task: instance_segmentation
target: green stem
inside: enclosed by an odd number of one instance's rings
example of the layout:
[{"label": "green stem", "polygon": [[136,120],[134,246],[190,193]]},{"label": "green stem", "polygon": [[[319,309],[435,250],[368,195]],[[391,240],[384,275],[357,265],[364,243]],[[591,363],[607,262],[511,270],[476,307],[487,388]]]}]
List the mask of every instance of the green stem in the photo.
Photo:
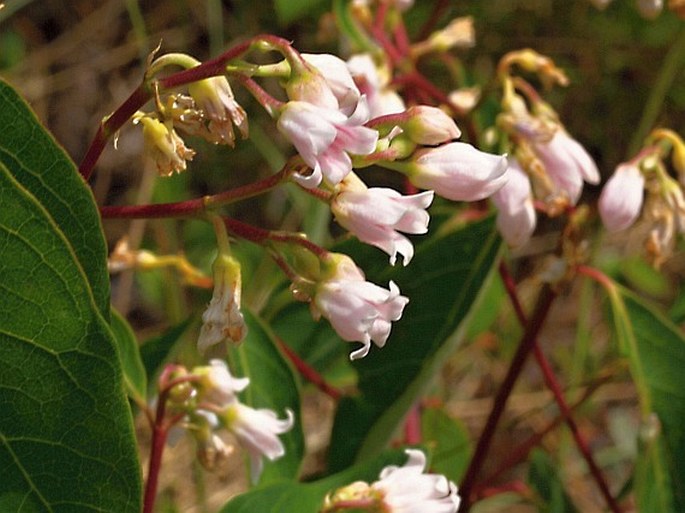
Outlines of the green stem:
[{"label": "green stem", "polygon": [[643,141],[653,127],[662,109],[664,101],[669,90],[675,79],[685,63],[685,28],[682,28],[664,60],[657,78],[653,86],[643,111],[642,116],[637,128],[634,132],[628,148],[628,156],[631,156],[638,151]]}]

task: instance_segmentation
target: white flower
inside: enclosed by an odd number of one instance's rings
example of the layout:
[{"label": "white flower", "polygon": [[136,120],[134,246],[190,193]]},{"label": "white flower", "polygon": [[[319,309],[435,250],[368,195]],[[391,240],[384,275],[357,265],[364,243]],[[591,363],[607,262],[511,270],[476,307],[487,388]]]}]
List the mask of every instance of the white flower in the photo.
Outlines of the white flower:
[{"label": "white flower", "polygon": [[198,376],[199,380],[198,384],[199,392],[198,400],[201,402],[207,402],[220,407],[237,401],[236,393],[245,390],[250,381],[249,378],[236,378],[232,376],[224,360],[212,359],[209,366],[198,367],[193,370],[193,375]]},{"label": "white flower", "polygon": [[509,181],[491,197],[498,209],[497,220],[498,229],[509,246],[517,247],[526,243],[534,231],[536,224],[536,215],[533,203],[531,186],[529,178],[516,159],[510,157],[508,161],[509,165],[507,173]]},{"label": "white flower", "polygon": [[324,177],[330,185],[337,185],[353,169],[350,154],[365,155],[372,153],[375,149],[378,138],[378,131],[362,126],[368,119],[368,110],[363,96],[358,103],[355,112],[349,117],[339,111],[320,107],[307,102],[295,101],[288,102],[283,109],[277,123],[278,129],[292,142],[307,165],[312,168],[312,172],[308,177],[295,173],[294,177],[303,187],[312,188],[318,186]]},{"label": "white flower", "polygon": [[272,461],[281,457],[286,453],[284,447],[277,435],[285,433],[294,426],[294,414],[290,409],[286,409],[286,418],[281,420],[277,417],[276,413],[268,409],[255,409],[238,402],[234,402],[227,407],[221,418],[225,426],[236,438],[239,442],[249,453],[251,465],[251,478],[253,483],[257,481],[263,469],[263,462],[261,458],[265,457]]},{"label": "white flower", "polygon": [[504,156],[494,155],[479,151],[469,144],[458,142],[453,142],[434,148],[428,148],[419,150],[413,154],[407,173],[410,181],[418,187],[435,191],[439,195],[455,201],[475,201],[488,197],[502,187],[506,181],[507,160]]},{"label": "white flower", "polygon": [[600,180],[600,174],[594,161],[584,148],[563,129],[559,128],[548,142],[537,142],[533,144],[536,153],[545,167],[550,178],[560,190],[565,191],[571,204],[575,205],[580,197],[584,181],[593,184],[598,184]]},{"label": "white flower", "polygon": [[234,124],[238,127],[243,138],[247,138],[249,133],[247,115],[244,110],[236,101],[227,79],[223,76],[216,76],[189,84],[187,89],[208,122],[206,133],[199,134],[204,136],[211,142],[218,144],[234,145],[235,137],[233,129]]},{"label": "white flower", "polygon": [[321,315],[329,321],[337,333],[346,341],[359,341],[364,345],[350,354],[352,360],[364,357],[368,354],[372,340],[379,348],[384,346],[391,330],[391,322],[400,319],[408,298],[400,295],[398,287],[391,281],[388,290],[366,281],[362,272],[348,256],[340,254],[329,255],[333,263],[333,272],[317,284],[311,307],[313,315],[317,319]]},{"label": "white flower", "polygon": [[170,177],[174,172],[179,173],[186,170],[186,161],[191,160],[195,154],[195,151],[186,147],[182,139],[173,128],[153,118],[142,116],[133,121],[142,123],[145,152],[151,161],[155,163],[160,176]]},{"label": "white flower", "polygon": [[385,467],[380,474],[380,480],[371,484],[371,489],[382,493],[383,511],[389,513],[456,513],[460,503],[455,484],[442,475],[432,474],[424,474],[427,459],[421,450],[407,449],[408,460],[403,467],[391,466]]},{"label": "white flower", "polygon": [[339,109],[344,113],[349,115],[354,111],[361,96],[361,94],[352,77],[345,61],[336,56],[329,54],[310,54],[302,53],[302,58],[322,75],[331,91],[337,100]]},{"label": "white flower", "polygon": [[414,234],[425,234],[428,228],[429,216],[425,209],[432,203],[434,193],[430,191],[408,196],[404,196],[390,188],[368,188],[352,173],[341,183],[341,191],[336,194],[331,203],[331,209],[337,222],[352,233],[361,241],[379,248],[390,255],[390,263],[394,266],[398,252],[402,256],[405,267],[410,261],[414,253],[413,244],[399,232]]},{"label": "white flower", "polygon": [[614,173],[604,186],[598,204],[599,212],[604,224],[609,231],[618,231],[627,228],[633,224],[641,211],[643,200],[645,180],[639,168],[635,165],[624,163],[618,166]]},{"label": "white flower", "polygon": [[347,66],[354,80],[360,91],[366,98],[368,103],[370,114],[370,118],[374,118],[384,115],[404,112],[406,108],[404,101],[396,92],[388,87],[390,80],[390,71],[387,69],[379,70],[369,54],[358,54],[350,58],[347,62]]},{"label": "white flower", "polygon": [[219,254],[213,265],[214,290],[212,298],[208,307],[202,316],[203,323],[198,340],[198,350],[203,352],[209,347],[224,341],[241,342],[247,334],[247,327],[240,309],[241,301],[241,274],[239,262],[229,255]]}]

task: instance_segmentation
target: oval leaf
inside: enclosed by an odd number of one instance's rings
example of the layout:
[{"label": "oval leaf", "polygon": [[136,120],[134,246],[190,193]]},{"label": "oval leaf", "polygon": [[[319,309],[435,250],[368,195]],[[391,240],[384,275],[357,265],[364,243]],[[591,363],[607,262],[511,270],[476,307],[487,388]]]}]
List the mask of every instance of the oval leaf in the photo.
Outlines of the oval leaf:
[{"label": "oval leaf", "polygon": [[0,245],[3,257],[0,263],[0,312],[0,372],[0,511],[45,512],[94,512],[111,511],[136,513],[140,512],[141,480],[131,417],[123,388],[118,356],[110,330],[96,305],[87,280],[67,240],[48,213],[30,193],[15,180],[4,165],[0,163]]},{"label": "oval leaf", "polygon": [[78,173],[74,164],[49,133],[42,128],[32,111],[18,94],[6,83],[0,80],[0,154],[0,160],[19,183],[37,199],[64,234],[87,278],[98,308],[105,319],[109,317],[110,287],[106,264],[107,250],[101,227],[99,215],[91,191]]}]

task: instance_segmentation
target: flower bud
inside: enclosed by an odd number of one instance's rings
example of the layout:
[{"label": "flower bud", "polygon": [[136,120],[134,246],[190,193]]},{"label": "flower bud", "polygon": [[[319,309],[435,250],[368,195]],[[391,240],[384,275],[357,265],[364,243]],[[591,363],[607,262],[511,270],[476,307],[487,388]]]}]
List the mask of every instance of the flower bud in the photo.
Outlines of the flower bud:
[{"label": "flower bud", "polygon": [[498,209],[497,220],[497,226],[504,239],[510,246],[519,247],[528,241],[536,226],[536,213],[533,205],[531,184],[528,176],[515,159],[509,158],[508,179],[506,184],[491,197]]},{"label": "flower bud", "polygon": [[630,227],[637,218],[642,208],[645,180],[639,168],[633,164],[625,163],[619,165],[602,190],[598,205],[600,215],[604,224],[609,231],[618,231]]},{"label": "flower bud", "polygon": [[404,170],[412,184],[420,188],[433,190],[439,195],[455,201],[475,201],[488,197],[502,187],[506,181],[507,159],[503,156],[489,154],[478,150],[469,144],[458,142],[452,142],[438,147],[419,150],[412,157],[409,164]]},{"label": "flower bud", "polygon": [[461,132],[452,118],[439,108],[422,105],[409,107],[406,112],[408,120],[400,125],[405,134],[414,142],[421,145],[436,145],[451,141],[460,137]]}]

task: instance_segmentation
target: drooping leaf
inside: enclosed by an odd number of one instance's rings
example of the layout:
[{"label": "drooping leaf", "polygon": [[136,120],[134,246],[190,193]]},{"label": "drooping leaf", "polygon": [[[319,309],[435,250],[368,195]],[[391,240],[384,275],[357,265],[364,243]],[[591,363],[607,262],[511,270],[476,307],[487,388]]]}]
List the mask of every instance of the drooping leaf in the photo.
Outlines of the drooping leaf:
[{"label": "drooping leaf", "polygon": [[638,390],[642,420],[641,436],[634,480],[639,511],[681,512],[685,510],[685,437],[683,433],[683,421],[685,414],[685,339],[679,329],[649,305],[627,290],[614,284],[607,284],[606,289],[609,295],[616,335],[621,352],[628,358],[631,374]]},{"label": "drooping leaf", "polygon": [[80,513],[110,511],[139,513],[141,504],[141,479],[131,417],[124,390],[119,360],[112,334],[97,305],[85,274],[67,238],[35,197],[13,177],[4,164],[0,163],[0,245],[3,257],[0,261],[0,312],[0,407],[0,511]]},{"label": "drooping leaf", "polygon": [[445,235],[427,240],[417,247],[414,259],[408,267],[391,267],[364,260],[370,252],[354,254],[355,261],[365,270],[369,280],[382,285],[393,279],[410,300],[400,321],[394,323],[390,337],[384,349],[372,348],[368,356],[354,363],[359,375],[359,395],[345,398],[340,402],[334,424],[329,456],[332,470],[338,470],[357,460],[361,460],[376,454],[386,446],[401,420],[414,402],[430,383],[446,357],[450,355],[462,340],[467,326],[469,317],[489,276],[502,244],[495,230],[493,219],[489,218]]},{"label": "drooping leaf", "polygon": [[452,482],[460,482],[467,467],[473,451],[469,430],[461,423],[447,415],[443,410],[436,408],[426,408],[421,415],[421,429],[422,441],[431,452],[431,471],[448,477]]},{"label": "drooping leaf", "polygon": [[530,459],[530,467],[528,475],[528,480],[533,488],[544,502],[545,507],[541,510],[550,513],[577,513],[577,510],[570,498],[565,491],[564,484],[557,472],[557,468],[548,455],[543,451],[539,449],[535,449],[531,454]]},{"label": "drooping leaf", "polygon": [[9,85],[0,79],[0,158],[14,178],[36,198],[58,226],[68,241],[86,275],[101,314],[108,320],[110,309],[110,287],[106,264],[107,250],[96,205],[90,190],[78,173],[75,166],[64,151],[42,127],[29,107]]},{"label": "drooping leaf", "polygon": [[111,319],[111,328],[119,350],[126,389],[130,397],[140,403],[145,403],[147,395],[147,377],[143,363],[141,358],[140,351],[136,337],[129,324],[116,310],[112,310]]},{"label": "drooping leaf", "polygon": [[306,483],[288,482],[282,482],[263,487],[237,497],[228,502],[220,513],[279,513],[286,512],[309,513],[318,513],[327,494],[356,481],[363,481],[370,483],[378,480],[380,471],[387,465],[400,465],[407,459],[402,451],[390,451],[377,456],[370,461],[350,467],[344,471],[321,480]]},{"label": "drooping leaf", "polygon": [[271,335],[254,315],[244,308],[244,313],[248,329],[247,337],[238,348],[229,352],[232,373],[239,377],[250,377],[250,384],[241,395],[241,401],[254,408],[267,408],[273,410],[280,418],[284,418],[286,408],[292,410],[295,415],[295,425],[289,432],[279,436],[285,448],[285,455],[273,462],[266,461],[259,482],[260,486],[284,479],[293,479],[298,476],[304,452],[304,441],[300,411],[299,387],[290,365],[275,345]]}]

